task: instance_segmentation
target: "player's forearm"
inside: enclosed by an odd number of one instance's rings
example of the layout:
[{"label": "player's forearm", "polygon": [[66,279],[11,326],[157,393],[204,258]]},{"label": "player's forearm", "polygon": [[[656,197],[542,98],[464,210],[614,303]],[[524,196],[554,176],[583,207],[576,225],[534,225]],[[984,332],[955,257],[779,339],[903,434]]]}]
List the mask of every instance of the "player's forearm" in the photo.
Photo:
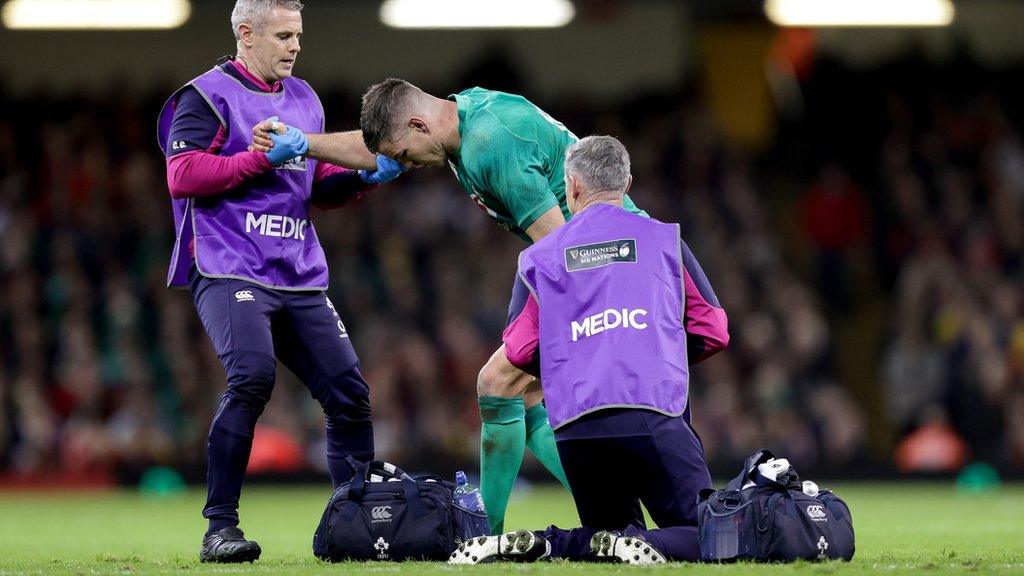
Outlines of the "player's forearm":
[{"label": "player's forearm", "polygon": [[525,231],[530,238],[535,242],[546,236],[565,223],[565,218],[560,208],[556,205],[546,211],[531,224],[527,227]]},{"label": "player's forearm", "polygon": [[171,196],[176,199],[211,196],[225,193],[239,186],[249,179],[270,169],[271,165],[263,152],[243,152],[229,156],[222,156],[200,151],[195,151],[175,155],[167,158],[167,182]]},{"label": "player's forearm", "polygon": [[376,156],[367,149],[363,141],[361,131],[356,131],[322,134],[306,134],[309,146],[307,156],[346,168],[372,170],[377,168]]}]

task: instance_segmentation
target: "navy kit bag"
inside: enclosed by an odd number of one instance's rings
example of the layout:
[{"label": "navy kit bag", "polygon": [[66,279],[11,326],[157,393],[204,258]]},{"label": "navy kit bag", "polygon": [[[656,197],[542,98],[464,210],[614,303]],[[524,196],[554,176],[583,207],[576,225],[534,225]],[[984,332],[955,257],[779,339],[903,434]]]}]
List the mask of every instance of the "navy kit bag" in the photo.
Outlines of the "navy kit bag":
[{"label": "navy kit bag", "polygon": [[757,468],[775,457],[769,450],[761,450],[746,460],[742,472],[722,490],[705,490],[700,493],[698,508],[698,525],[702,560],[707,561],[729,561],[742,560],[785,562],[801,559],[808,560],[852,559],[855,548],[851,513],[845,502],[829,490],[810,489],[813,495],[805,494],[795,470],[789,468],[774,478],[763,475]]},{"label": "navy kit bag", "polygon": [[351,481],[338,487],[329,500],[313,539],[313,552],[316,557],[328,561],[363,560],[395,561],[412,560],[446,560],[461,541],[489,533],[486,515],[466,510],[453,502],[453,484],[431,475],[413,477],[391,464],[380,461],[364,463],[349,459],[356,472]]}]

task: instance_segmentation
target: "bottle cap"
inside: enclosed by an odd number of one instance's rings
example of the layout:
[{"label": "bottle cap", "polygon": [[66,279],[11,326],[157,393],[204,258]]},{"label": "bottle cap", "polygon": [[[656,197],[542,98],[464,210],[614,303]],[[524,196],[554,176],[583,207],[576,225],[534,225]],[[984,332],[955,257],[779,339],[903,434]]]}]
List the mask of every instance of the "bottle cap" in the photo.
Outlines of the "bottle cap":
[{"label": "bottle cap", "polygon": [[813,497],[819,495],[819,488],[817,484],[812,481],[806,480],[802,482],[802,489],[803,493],[809,496]]}]

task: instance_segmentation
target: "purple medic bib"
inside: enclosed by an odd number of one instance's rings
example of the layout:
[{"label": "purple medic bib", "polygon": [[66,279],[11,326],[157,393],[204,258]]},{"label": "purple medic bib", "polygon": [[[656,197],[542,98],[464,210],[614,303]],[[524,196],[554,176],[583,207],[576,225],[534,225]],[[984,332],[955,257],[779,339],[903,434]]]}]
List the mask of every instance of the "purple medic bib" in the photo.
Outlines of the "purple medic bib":
[{"label": "purple medic bib", "polygon": [[642,408],[674,416],[682,414],[687,404],[688,370],[684,324],[684,294],[679,226],[639,216],[611,204],[596,204],[575,215],[572,220],[520,254],[520,274],[538,302],[541,381],[551,424],[557,429],[592,411],[607,408]]},{"label": "purple medic bib", "polygon": [[[168,286],[187,286],[190,261],[189,244],[194,241],[195,263],[200,273],[206,277],[243,279],[272,289],[289,290],[323,290],[329,285],[326,260],[309,216],[310,199],[316,164],[312,159],[297,158],[249,180],[234,190],[214,197],[172,200],[176,238],[168,275]],[[318,97],[306,82],[293,77],[284,78],[281,92],[271,93],[247,89],[240,81],[216,67],[188,83],[203,96],[226,129],[227,138],[218,154],[229,156],[246,150],[252,139],[252,126],[272,116],[305,132],[322,132],[324,127],[323,109]],[[161,147],[165,149],[179,90],[165,104],[159,119],[158,134]]]}]

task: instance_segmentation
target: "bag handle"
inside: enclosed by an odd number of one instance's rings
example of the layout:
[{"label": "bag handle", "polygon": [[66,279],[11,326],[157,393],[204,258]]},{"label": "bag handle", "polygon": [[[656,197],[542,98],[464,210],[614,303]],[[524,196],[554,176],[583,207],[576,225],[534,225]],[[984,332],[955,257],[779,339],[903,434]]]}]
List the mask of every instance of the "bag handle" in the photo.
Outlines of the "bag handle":
[{"label": "bag handle", "polygon": [[365,492],[365,486],[375,472],[379,472],[382,477],[414,480],[403,470],[392,464],[385,461],[377,460],[361,463],[350,456],[345,459],[355,472],[349,484],[348,495],[350,501],[361,502]]},{"label": "bag handle", "polygon": [[350,456],[347,460],[349,464],[355,470],[355,474],[349,484],[347,493],[349,502],[341,513],[346,520],[352,520],[359,509],[359,504],[363,501],[367,481],[372,472],[381,471],[400,480],[407,503],[416,518],[421,518],[427,515],[428,511],[420,495],[416,480],[396,466],[387,462],[376,460],[365,463],[360,463]]},{"label": "bag handle", "polygon": [[760,449],[751,456],[746,459],[744,466],[739,475],[732,480],[727,485],[727,489],[734,490],[742,490],[743,486],[747,481],[752,480],[759,485],[765,485],[764,482],[772,482],[759,474],[757,470],[758,465],[776,457],[769,449]]},{"label": "bag handle", "polygon": [[[353,469],[357,471],[356,476],[362,476],[364,480],[373,482],[372,476],[376,474],[380,476],[384,479],[391,478],[400,478],[404,475],[407,475],[405,471],[395,465],[385,461],[379,460],[374,460],[363,463],[349,456],[345,459]],[[362,470],[361,474],[358,470]]]}]

